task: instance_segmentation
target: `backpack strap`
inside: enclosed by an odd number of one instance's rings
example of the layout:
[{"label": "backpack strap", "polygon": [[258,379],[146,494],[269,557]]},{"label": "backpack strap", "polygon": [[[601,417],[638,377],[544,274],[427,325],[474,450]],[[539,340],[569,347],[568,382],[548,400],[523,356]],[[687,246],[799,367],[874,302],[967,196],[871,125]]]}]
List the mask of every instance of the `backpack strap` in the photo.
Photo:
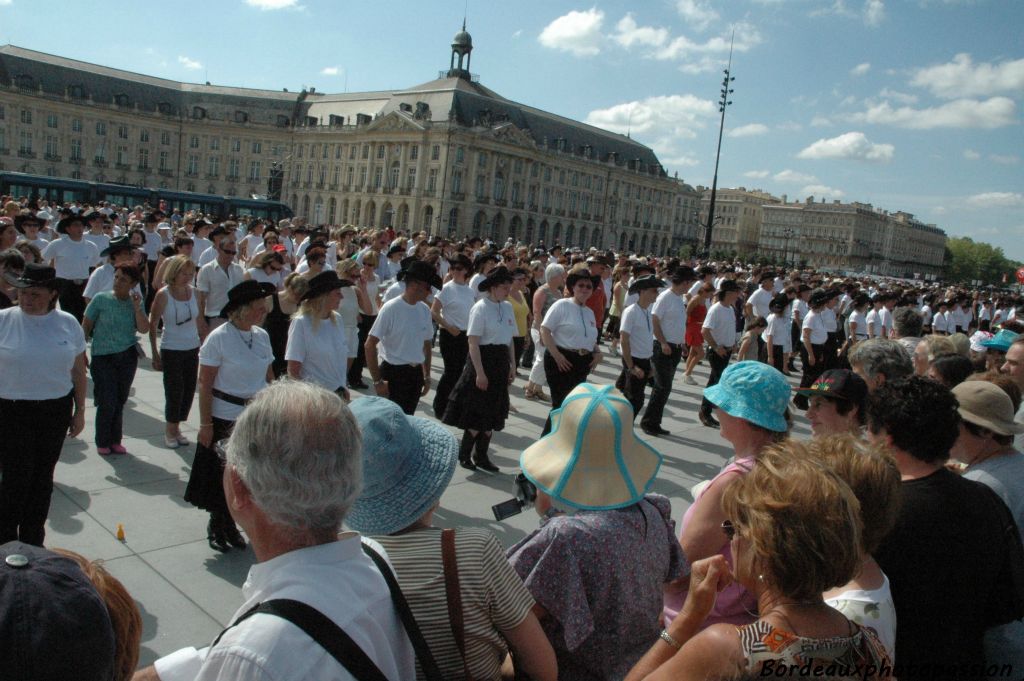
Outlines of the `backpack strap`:
[{"label": "backpack strap", "polygon": [[455,547],[455,529],[444,529],[442,533],[441,541],[442,545],[442,558],[445,583],[446,599],[449,619],[456,644],[462,658],[465,680],[470,681],[472,677],[469,673],[465,647],[465,636],[460,584]]}]

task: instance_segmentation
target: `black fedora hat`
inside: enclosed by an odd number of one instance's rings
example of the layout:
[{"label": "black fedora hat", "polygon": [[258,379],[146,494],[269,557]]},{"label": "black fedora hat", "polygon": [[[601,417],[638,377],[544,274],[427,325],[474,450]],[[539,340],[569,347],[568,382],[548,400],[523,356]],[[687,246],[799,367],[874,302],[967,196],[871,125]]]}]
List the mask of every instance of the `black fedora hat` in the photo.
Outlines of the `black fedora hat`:
[{"label": "black fedora hat", "polygon": [[83,225],[84,229],[85,221],[77,215],[72,214],[62,218],[57,224],[56,229],[57,233],[66,234],[67,226],[74,222],[78,222]]},{"label": "black fedora hat", "polygon": [[650,274],[639,277],[635,279],[628,289],[629,294],[639,293],[641,291],[647,289],[657,289],[665,287],[665,282],[654,275]]},{"label": "black fedora hat", "polygon": [[738,292],[741,290],[739,285],[735,280],[724,279],[720,284],[719,288],[717,292],[720,295],[731,292]]},{"label": "black fedora hat", "polygon": [[427,283],[433,288],[440,289],[443,284],[441,279],[432,265],[420,260],[414,260],[401,269],[397,276],[397,280],[410,279],[421,281]]},{"label": "black fedora hat", "polygon": [[232,288],[228,292],[228,301],[221,310],[221,315],[227,317],[236,309],[246,304],[272,295],[276,289],[274,285],[269,283],[259,282],[252,280],[248,280],[240,283]]},{"label": "black fedora hat", "polygon": [[476,256],[473,262],[473,266],[474,270],[478,270],[488,261],[499,262],[498,254],[489,251],[485,251]]},{"label": "black fedora hat", "polygon": [[672,282],[676,284],[696,281],[697,275],[692,267],[685,265],[680,265],[672,273],[670,278]]},{"label": "black fedora hat", "polygon": [[18,232],[24,234],[24,225],[27,223],[33,223],[42,228],[43,221],[34,214],[30,212],[24,212],[14,217],[14,226]]},{"label": "black fedora hat", "polygon": [[100,257],[106,257],[122,251],[129,251],[133,250],[129,236],[125,235],[110,240],[108,245],[104,250],[100,252]]},{"label": "black fedora hat", "polygon": [[5,274],[5,278],[9,284],[17,288],[45,287],[50,288],[56,288],[56,270],[52,267],[34,263],[27,263],[21,275],[16,277],[11,274]]},{"label": "black fedora hat", "polygon": [[309,300],[326,294],[333,290],[345,287],[353,286],[353,282],[341,279],[335,271],[331,270],[327,270],[317,275],[310,279],[307,291],[301,296],[300,301]]},{"label": "black fedora hat", "polygon": [[494,286],[506,283],[511,283],[515,280],[513,274],[505,266],[501,265],[492,270],[478,285],[478,290],[482,292],[488,291]]}]

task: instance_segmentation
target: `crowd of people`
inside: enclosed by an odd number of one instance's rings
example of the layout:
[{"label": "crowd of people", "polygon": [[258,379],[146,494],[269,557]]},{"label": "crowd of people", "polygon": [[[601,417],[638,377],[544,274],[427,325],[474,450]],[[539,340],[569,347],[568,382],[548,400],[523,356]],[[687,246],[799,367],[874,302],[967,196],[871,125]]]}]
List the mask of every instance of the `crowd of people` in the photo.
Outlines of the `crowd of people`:
[{"label": "crowd of people", "polygon": [[[1024,670],[1024,456],[1018,447],[1024,370],[1024,301],[1015,294],[817,272],[467,238],[459,241],[389,229],[308,226],[304,220],[215,219],[165,208],[62,205],[5,197],[0,225],[0,554],[0,593],[32,594],[0,599],[0,637],[19,678],[176,679],[652,679],[805,675],[868,678],[1017,678]],[[43,548],[54,470],[66,437],[84,433],[91,377],[96,455],[123,456],[125,403],[142,357],[164,380],[166,447],[196,447],[184,499],[208,514],[207,541],[216,553],[251,547],[256,557],[237,614],[212,644],[179,651],[136,673],[141,619],[122,586],[96,564]],[[541,525],[514,546],[504,548],[487,529],[438,529],[432,519],[457,466],[496,474],[489,441],[516,413],[510,395],[551,406],[539,438],[520,454],[520,502],[535,507]],[[710,370],[695,417],[733,450],[718,475],[693,487],[693,501],[676,528],[669,499],[651,491],[664,459],[655,445],[683,415],[666,412],[677,370],[689,385],[703,362]],[[613,386],[589,381],[606,350],[620,367]],[[794,410],[806,411],[811,438],[793,436]],[[194,444],[182,432],[198,396],[198,433]],[[443,365],[439,382],[431,385],[435,345]],[[431,419],[415,414],[432,389]]]}]

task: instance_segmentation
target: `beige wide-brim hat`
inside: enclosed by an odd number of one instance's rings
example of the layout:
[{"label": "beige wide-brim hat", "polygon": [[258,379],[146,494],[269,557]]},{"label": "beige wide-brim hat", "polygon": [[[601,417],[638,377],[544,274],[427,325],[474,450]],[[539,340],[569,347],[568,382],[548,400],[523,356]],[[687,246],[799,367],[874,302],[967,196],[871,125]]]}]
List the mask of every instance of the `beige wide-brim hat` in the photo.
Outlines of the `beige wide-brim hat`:
[{"label": "beige wide-brim hat", "polygon": [[636,436],[633,427],[634,414],[631,405],[622,393],[610,386],[581,383],[566,397],[561,407],[552,413],[552,432],[522,452],[520,464],[525,476],[558,504],[585,510],[609,510],[629,506],[640,501],[653,482],[661,465],[662,457],[658,451]]},{"label": "beige wide-brim hat", "polygon": [[962,419],[968,422],[988,429],[997,434],[1007,436],[1024,432],[1024,424],[1016,423],[1012,402],[1007,394],[995,384],[979,380],[969,380],[956,385],[952,391],[959,403],[958,411]]}]

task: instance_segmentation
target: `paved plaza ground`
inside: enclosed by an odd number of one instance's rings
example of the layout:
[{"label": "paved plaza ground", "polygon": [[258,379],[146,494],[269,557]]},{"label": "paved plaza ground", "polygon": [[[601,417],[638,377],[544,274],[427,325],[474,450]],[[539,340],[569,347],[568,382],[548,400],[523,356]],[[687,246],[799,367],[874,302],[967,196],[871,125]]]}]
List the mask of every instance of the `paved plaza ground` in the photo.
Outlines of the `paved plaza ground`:
[{"label": "paved plaza ground", "polygon": [[[160,374],[150,369],[148,360],[141,360],[125,418],[127,456],[99,457],[92,442],[94,413],[90,399],[85,430],[80,438],[67,440],[55,475],[56,482],[47,527],[47,546],[68,548],[94,559],[103,559],[109,571],[122,581],[139,604],[144,624],[141,665],[186,645],[204,646],[220,632],[242,601],[240,590],[254,557],[251,549],[220,554],[209,548],[205,536],[207,515],[182,500],[195,445],[173,450],[163,444],[163,392]],[[531,510],[500,523],[494,521],[490,506],[511,497],[520,452],[538,439],[547,411],[547,405],[522,398],[525,372],[512,389],[512,404],[519,412],[511,414],[504,431],[495,434],[491,444],[491,459],[503,469],[498,475],[457,469],[434,520],[442,527],[487,527],[508,547],[537,526],[538,516]],[[717,431],[701,426],[696,417],[700,391],[707,378],[706,364],[696,371],[699,386],[685,385],[678,373],[663,425],[672,435],[653,439],[639,433],[665,456],[653,490],[670,498],[677,524],[692,500],[689,490],[696,482],[713,477],[733,452]],[[614,383],[620,360],[607,355],[590,380],[602,384]],[[199,421],[197,406],[183,432],[194,442]],[[419,415],[430,416],[431,393],[420,401]],[[808,436],[807,421],[799,416],[795,430],[798,437]],[[440,376],[441,360],[434,352],[434,385]],[[117,524],[124,525],[125,542],[116,539]]]}]

